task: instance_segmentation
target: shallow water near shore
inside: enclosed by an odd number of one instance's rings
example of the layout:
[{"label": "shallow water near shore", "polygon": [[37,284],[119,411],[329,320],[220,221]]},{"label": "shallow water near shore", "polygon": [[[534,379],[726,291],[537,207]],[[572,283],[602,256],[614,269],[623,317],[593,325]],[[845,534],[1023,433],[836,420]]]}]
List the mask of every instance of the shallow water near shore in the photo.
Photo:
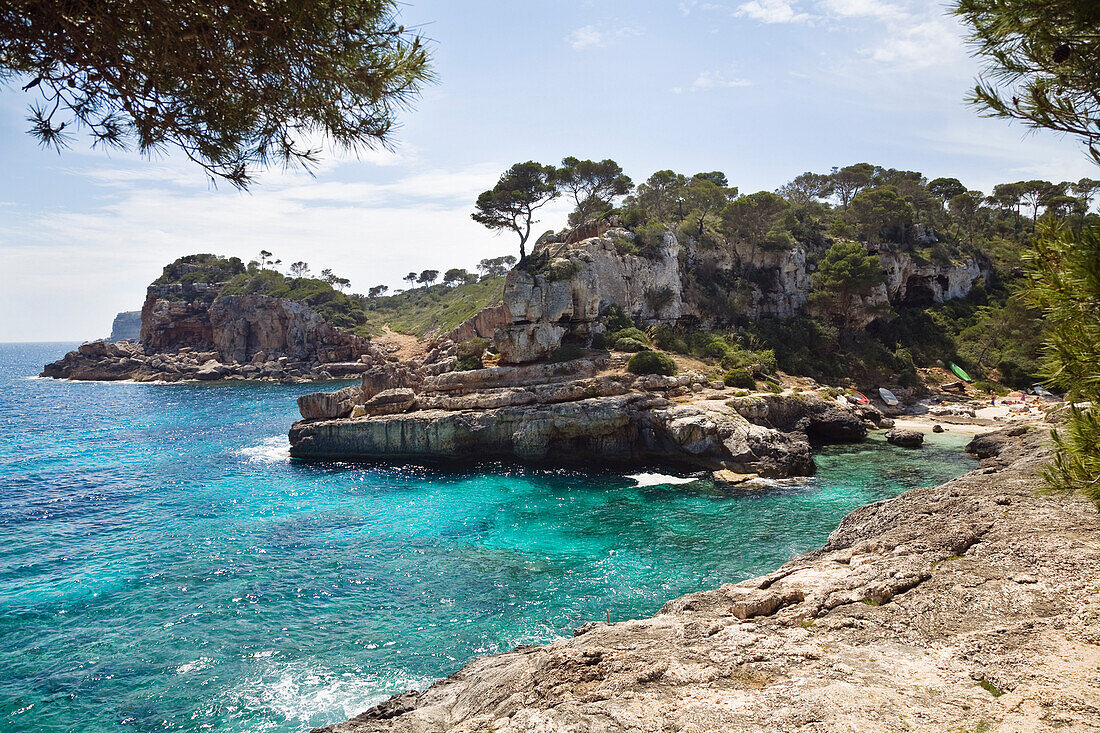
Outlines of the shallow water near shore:
[{"label": "shallow water near shore", "polygon": [[819,547],[846,512],[913,487],[938,484],[975,467],[961,451],[966,435],[934,435],[920,452],[896,449],[880,440],[819,451],[817,476],[758,490],[723,491],[706,482],[670,486],[649,476],[525,470],[497,465],[451,473],[422,467],[389,468],[291,463],[284,434],[297,413],[293,398],[317,387],[260,385],[163,385],[72,383],[27,379],[72,346],[65,344],[0,344],[0,722],[4,731],[298,731],[350,717],[386,696],[449,674],[473,657],[561,637],[588,620],[648,617],[673,597],[768,572],[793,556]]}]

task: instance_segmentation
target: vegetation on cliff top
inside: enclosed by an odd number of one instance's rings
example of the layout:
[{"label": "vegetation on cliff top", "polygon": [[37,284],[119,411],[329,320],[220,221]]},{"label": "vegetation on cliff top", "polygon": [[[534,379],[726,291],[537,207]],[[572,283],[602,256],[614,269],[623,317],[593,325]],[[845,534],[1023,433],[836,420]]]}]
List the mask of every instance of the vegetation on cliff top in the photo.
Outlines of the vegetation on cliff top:
[{"label": "vegetation on cliff top", "polygon": [[365,335],[378,335],[385,326],[397,332],[412,334],[422,337],[444,333],[454,328],[483,309],[500,301],[503,294],[504,277],[499,275],[474,282],[466,282],[452,287],[442,284],[412,289],[394,295],[369,299],[364,302],[363,314],[364,320],[358,331]]},{"label": "vegetation on cliff top", "polygon": [[[447,271],[443,284],[430,284],[383,297],[384,286],[373,288],[370,296],[343,293],[349,282],[327,270],[322,271],[320,278],[310,277],[308,263],[296,262],[290,266],[291,274],[284,274],[272,268],[281,263],[265,251],[260,258],[245,265],[239,258],[205,254],[186,255],[167,265],[152,285],[203,284],[219,285],[215,295],[235,295],[256,294],[288,299],[310,306],[333,325],[367,337],[378,335],[387,327],[398,332],[424,336],[450,330],[502,297],[505,268],[516,261],[510,257],[486,259],[479,264],[482,278],[457,268]],[[429,283],[438,279],[439,271],[425,271],[419,274],[411,273],[411,282]]]}]

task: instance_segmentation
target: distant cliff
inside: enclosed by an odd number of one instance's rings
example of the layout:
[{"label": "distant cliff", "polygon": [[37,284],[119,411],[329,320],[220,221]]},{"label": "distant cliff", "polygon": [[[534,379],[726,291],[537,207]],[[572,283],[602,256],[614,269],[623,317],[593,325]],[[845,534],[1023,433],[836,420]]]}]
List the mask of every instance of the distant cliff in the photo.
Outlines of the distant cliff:
[{"label": "distant cliff", "polygon": [[[89,380],[179,381],[188,379],[261,378],[282,380],[322,379],[359,374],[383,358],[367,339],[338,327],[317,309],[296,299],[265,294],[264,289],[294,293],[308,292],[323,301],[323,309],[333,317],[347,316],[348,307],[335,308],[347,297],[320,281],[299,278],[286,284],[289,279],[268,270],[250,274],[227,265],[230,261],[206,254],[181,259],[165,268],[165,274],[149,287],[139,319],[138,343],[90,342],[44,368],[42,376]],[[207,283],[201,280],[229,275],[233,280]]]},{"label": "distant cliff", "polygon": [[114,319],[111,334],[106,341],[113,342],[125,340],[137,340],[140,338],[141,318],[141,311],[128,311],[118,313]]}]

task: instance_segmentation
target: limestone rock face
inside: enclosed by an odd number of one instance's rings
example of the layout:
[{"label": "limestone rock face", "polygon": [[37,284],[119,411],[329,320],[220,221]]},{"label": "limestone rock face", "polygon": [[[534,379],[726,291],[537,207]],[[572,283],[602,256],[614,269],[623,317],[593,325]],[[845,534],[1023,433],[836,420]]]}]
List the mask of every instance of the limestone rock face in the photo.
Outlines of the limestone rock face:
[{"label": "limestone rock face", "polygon": [[[495,394],[475,393],[480,401],[472,406],[455,404],[453,409],[422,409],[402,414],[377,416],[367,421],[326,420],[297,422],[291,432],[292,456],[303,458],[454,460],[504,459],[564,465],[596,461],[611,464],[657,461],[773,476],[801,475],[814,470],[808,444],[802,439],[750,424],[733,410],[719,404],[712,407],[669,405],[667,401],[635,392],[553,402],[552,396],[520,389]],[[523,404],[515,404],[514,395],[525,393]],[[502,406],[492,406],[491,399],[503,399]],[[621,386],[607,388],[609,392],[623,391]],[[596,385],[590,392],[598,395],[601,389]]]},{"label": "limestone rock face", "polygon": [[[601,328],[596,320],[611,306],[620,307],[642,325],[690,319],[693,324],[711,328],[725,327],[732,316],[792,318],[804,310],[812,287],[811,252],[804,243],[781,249],[738,245],[735,251],[699,248],[691,239],[679,243],[671,231],[653,258],[623,253],[636,236],[625,229],[612,228],[585,240],[560,242],[556,236],[540,241],[531,257],[539,269],[534,272],[518,267],[507,275],[502,306],[486,310],[484,320],[494,319],[497,348],[518,364],[540,358],[556,349],[556,331],[532,329],[536,324],[563,328],[561,340],[584,343]],[[854,309],[856,325],[866,325],[886,311],[888,304],[927,305],[965,296],[988,276],[988,265],[974,259],[948,263],[926,262],[910,252],[896,252],[884,245],[871,248],[877,252],[888,279]],[[716,311],[712,304],[716,298],[728,303]]]},{"label": "limestone rock face", "polygon": [[318,392],[299,396],[297,402],[301,413],[305,419],[328,419],[344,417],[350,414],[354,406],[362,402],[362,392],[359,386],[349,386],[335,392]]},{"label": "limestone rock face", "polygon": [[211,305],[209,311],[213,345],[224,361],[245,363],[258,352],[281,355],[295,361],[344,362],[354,360],[367,349],[364,340],[357,336],[336,329],[314,310],[298,302],[262,295],[219,296]]},{"label": "limestone rock face", "polygon": [[564,338],[585,342],[590,337],[598,318],[612,304],[632,314],[641,322],[674,321],[682,315],[681,283],[677,255],[679,246],[672,234],[668,234],[656,257],[650,258],[618,253],[616,240],[634,240],[633,233],[620,229],[610,229],[601,236],[570,243],[544,242],[538,246],[532,256],[546,256],[549,261],[546,272],[534,274],[517,267],[506,277],[503,302],[511,323],[497,329],[494,341],[496,350],[504,355],[509,363],[524,363],[553,352]]},{"label": "limestone rock face", "polygon": [[149,286],[141,315],[141,344],[123,341],[113,345],[100,341],[85,344],[59,361],[44,367],[43,376],[77,379],[100,380],[177,381],[187,379],[210,380],[230,378],[290,380],[310,378],[327,379],[361,374],[385,359],[367,340],[334,327],[312,308],[293,301],[261,295],[219,295],[219,284],[171,284]]},{"label": "limestone rock face", "polygon": [[417,399],[414,390],[406,388],[396,388],[379,392],[369,399],[364,405],[365,414],[373,416],[397,414],[406,412],[414,407]]},{"label": "limestone rock face", "polygon": [[441,337],[440,341],[448,340],[457,344],[475,337],[493,340],[496,329],[511,325],[511,316],[507,307],[502,302],[483,309]]},{"label": "limestone rock face", "polygon": [[107,340],[114,342],[125,340],[136,341],[140,340],[141,315],[140,311],[119,312],[113,320],[111,333]]},{"label": "limestone rock face", "polygon": [[909,253],[880,252],[879,257],[887,276],[887,281],[884,286],[886,298],[892,303],[903,303],[909,305],[929,305],[967,296],[977,283],[984,281],[986,274],[978,261],[972,258],[959,263],[941,264],[926,262],[919,262]]},{"label": "limestone rock face", "polygon": [[542,360],[548,357],[559,348],[566,329],[553,323],[540,322],[514,325],[496,329],[494,339],[495,349],[500,355],[502,364],[522,364]]},{"label": "limestone rock face", "polygon": [[192,284],[188,285],[154,285],[149,287],[141,316],[142,324],[140,338],[141,343],[153,352],[172,352],[184,348],[208,349],[213,346],[213,330],[208,314],[210,304],[216,297],[218,286],[207,284]]},{"label": "limestone rock face", "polygon": [[794,431],[805,433],[810,440],[819,443],[837,443],[858,442],[866,436],[867,430],[864,420],[869,419],[874,422],[874,413],[881,419],[881,415],[874,407],[863,407],[846,410],[815,396],[801,395],[766,395],[731,399],[727,404],[753,423],[789,432]]}]

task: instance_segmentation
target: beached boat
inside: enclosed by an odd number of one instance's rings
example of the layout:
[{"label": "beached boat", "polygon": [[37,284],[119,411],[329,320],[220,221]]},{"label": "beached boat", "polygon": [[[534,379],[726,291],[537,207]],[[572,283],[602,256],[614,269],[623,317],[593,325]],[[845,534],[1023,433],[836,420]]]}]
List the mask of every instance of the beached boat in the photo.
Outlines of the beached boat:
[{"label": "beached boat", "polygon": [[897,406],[899,402],[898,398],[889,390],[881,386],[878,391],[883,402],[888,406]]},{"label": "beached boat", "polygon": [[966,382],[971,382],[972,378],[959,366],[953,362],[949,362],[948,365],[951,371],[958,377]]}]

